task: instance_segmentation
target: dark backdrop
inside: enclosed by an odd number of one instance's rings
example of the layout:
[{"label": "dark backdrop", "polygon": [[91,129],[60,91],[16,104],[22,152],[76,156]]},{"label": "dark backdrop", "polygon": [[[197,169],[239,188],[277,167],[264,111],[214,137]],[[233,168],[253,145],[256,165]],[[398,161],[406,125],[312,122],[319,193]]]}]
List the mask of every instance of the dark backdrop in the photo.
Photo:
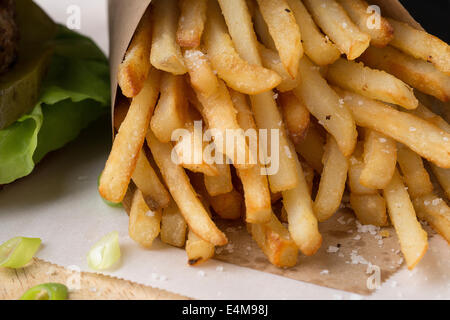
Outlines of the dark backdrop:
[{"label": "dark backdrop", "polygon": [[415,19],[417,21],[421,24],[426,31],[440,38],[450,44],[450,0],[400,0],[400,1]]}]

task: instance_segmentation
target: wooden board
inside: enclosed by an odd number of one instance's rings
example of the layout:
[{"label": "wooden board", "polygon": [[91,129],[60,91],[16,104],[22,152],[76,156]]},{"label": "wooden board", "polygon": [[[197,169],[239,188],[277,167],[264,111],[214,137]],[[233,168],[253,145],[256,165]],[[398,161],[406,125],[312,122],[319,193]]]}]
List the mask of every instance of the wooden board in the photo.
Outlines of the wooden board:
[{"label": "wooden board", "polygon": [[72,289],[69,294],[69,299],[74,300],[179,300],[188,299],[188,298],[162,290],[137,284],[126,280],[116,279],[106,276],[89,273],[81,273],[69,270],[35,258],[26,268],[14,269],[0,268],[0,300],[11,300],[18,299],[25,291],[34,286],[42,283],[55,282],[65,284]]}]

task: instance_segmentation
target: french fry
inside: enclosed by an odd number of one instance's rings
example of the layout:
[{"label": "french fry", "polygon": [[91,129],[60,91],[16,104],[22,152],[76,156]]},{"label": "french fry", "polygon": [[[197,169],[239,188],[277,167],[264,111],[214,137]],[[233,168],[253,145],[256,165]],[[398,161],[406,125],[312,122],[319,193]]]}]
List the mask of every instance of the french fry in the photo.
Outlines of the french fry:
[{"label": "french fry", "polygon": [[233,186],[231,178],[230,166],[227,164],[215,164],[219,174],[216,176],[204,176],[204,180],[205,186],[207,191],[210,196],[215,196],[228,193],[233,190]]},{"label": "french fry", "polygon": [[[151,210],[157,210],[162,208],[166,208],[169,204],[170,196],[164,185],[161,183],[159,178],[146,156],[145,152],[142,148],[138,155],[135,169],[132,176],[133,181],[142,193],[147,204]],[[118,131],[128,112],[130,103],[121,99],[116,105],[114,111],[114,128]]]},{"label": "french fry", "polygon": [[254,31],[250,13],[245,0],[218,0],[220,6],[227,25],[229,30],[230,35],[237,51],[242,58],[252,64],[262,65],[258,50],[258,42]]},{"label": "french fry", "polygon": [[318,191],[313,208],[319,222],[325,221],[331,217],[339,207],[345,189],[345,185],[349,164],[348,158],[345,157],[340,150],[334,138],[329,134],[323,159],[323,165],[324,165]]},{"label": "french fry", "polygon": [[366,65],[372,68],[383,70],[393,75],[413,87],[425,93],[433,96],[445,102],[450,100],[450,77],[433,67],[433,65],[422,60],[410,56],[392,47],[388,46],[384,48],[369,47],[360,58]]},{"label": "french fry", "polygon": [[[249,169],[238,169],[237,173],[243,185],[246,211],[246,221],[249,223],[264,223],[269,222],[272,211],[271,204],[271,197],[267,177],[261,173],[262,167],[258,164]],[[256,130],[256,125],[249,105],[244,95],[232,90],[230,92],[233,103],[237,111],[237,120],[242,129],[246,131],[250,129]]]},{"label": "french fry", "polygon": [[292,11],[301,30],[302,40],[305,53],[315,64],[322,66],[331,64],[340,57],[341,53],[328,37],[321,33],[321,32],[313,20],[311,16],[300,0],[287,0],[287,2]]},{"label": "french fry", "polygon": [[298,249],[293,240],[289,237],[289,232],[272,212],[270,222],[263,224],[249,224],[250,232],[253,238],[272,264],[279,267],[291,267],[297,265]]},{"label": "french fry", "polygon": [[440,235],[450,243],[450,208],[443,199],[439,198],[432,194],[428,194],[428,195],[416,198],[413,202],[417,215],[420,219],[426,220]]},{"label": "french fry", "polygon": [[392,179],[388,186],[382,191],[386,202],[391,222],[394,226],[400,242],[401,250],[405,258],[408,269],[412,270],[423,257],[428,248],[427,234],[422,228],[417,219],[415,211],[408,194],[402,181],[399,172],[396,170]]},{"label": "french fry", "polygon": [[307,186],[308,186],[308,190],[310,195],[312,194],[312,192],[314,180],[315,175],[314,170],[310,165],[303,161],[301,161],[301,165],[303,170]]},{"label": "french fry", "polygon": [[251,13],[253,19],[255,31],[259,39],[268,49],[276,51],[276,46],[269,31],[268,26],[264,19],[264,18],[256,3],[252,0],[247,2],[247,4]]},{"label": "french fry", "polygon": [[239,192],[232,188],[232,191],[215,196],[210,196],[210,202],[213,209],[215,213],[223,219],[234,220],[239,219],[243,210],[243,197]]},{"label": "french fry", "polygon": [[226,25],[221,14],[220,9],[214,2],[210,2],[208,9],[208,20],[206,28],[204,40],[207,53],[213,67],[230,88],[240,92],[253,95],[273,89],[281,82],[281,78],[277,73],[273,71],[254,64],[250,64],[239,56],[234,47],[232,40],[228,34]]},{"label": "french fry", "polygon": [[301,59],[299,69],[302,76],[298,78],[298,87],[293,90],[295,94],[306,106],[313,116],[317,118],[319,122],[336,140],[344,156],[348,156],[353,152],[356,142],[357,134],[355,122],[350,111],[340,98],[329,86],[325,80],[321,75],[317,67],[312,64],[306,57]]},{"label": "french fry", "polygon": [[384,198],[377,193],[376,194],[362,195],[351,193],[350,196],[350,204],[357,218],[361,223],[365,225],[386,226],[388,222],[387,218],[386,203]]},{"label": "french fry", "polygon": [[206,241],[216,245],[225,245],[227,242],[227,238],[217,227],[211,219],[196,194],[183,168],[172,162],[171,158],[172,146],[168,144],[161,143],[154,135],[150,129],[147,133],[147,143],[160,170],[165,182],[168,187],[171,194],[190,228],[200,237]]},{"label": "french fry", "polygon": [[162,209],[161,230],[160,234],[162,242],[170,245],[178,247],[182,247],[185,245],[186,237],[187,224],[174,200],[170,199],[169,207]]},{"label": "french fry", "polygon": [[390,43],[394,36],[394,29],[388,21],[387,19],[381,16],[374,16],[378,14],[370,10],[368,10],[370,7],[366,1],[362,0],[337,0],[340,5],[344,8],[350,17],[360,30],[370,35],[371,39],[371,45],[379,47],[384,47]]},{"label": "french fry", "polygon": [[348,171],[348,183],[351,193],[362,195],[371,195],[379,193],[376,189],[366,187],[360,183],[360,179],[361,173],[364,167],[364,164],[361,159],[362,155],[362,145],[358,144],[358,146],[353,155],[351,156],[349,161],[350,165]]},{"label": "french fry", "polygon": [[257,0],[260,11],[268,27],[270,33],[280,56],[280,58],[284,66],[292,78],[296,78],[298,71],[298,64],[300,59],[303,55],[303,47],[301,41],[301,35],[299,27],[296,22],[295,18],[286,0]]},{"label": "french fry", "polygon": [[408,192],[412,198],[423,196],[429,194],[433,192],[433,186],[430,179],[429,175],[425,168],[421,157],[414,152],[404,146],[400,145],[398,149],[398,153],[397,158],[404,180],[408,188]]},{"label": "french fry", "polygon": [[335,89],[345,101],[346,105],[351,109],[356,122],[360,126],[365,127],[382,133],[391,138],[404,144],[423,157],[444,168],[450,168],[450,135],[424,120],[408,113],[398,111],[387,105],[364,97],[355,93],[335,88]]},{"label": "french fry", "polygon": [[214,256],[215,250],[214,245],[206,241],[199,237],[189,228],[188,236],[188,240],[186,241],[186,245],[185,249],[188,257],[188,264],[191,266],[195,266],[207,261]]},{"label": "french fry", "polygon": [[285,124],[292,141],[296,144],[303,140],[309,126],[310,120],[310,114],[308,110],[302,102],[291,92],[286,92],[284,93],[279,93],[279,101]]},{"label": "french fry", "polygon": [[184,128],[187,118],[188,102],[185,95],[185,82],[182,76],[176,76],[169,73],[164,73],[161,78],[161,95],[151,120],[150,127],[157,138],[162,142],[166,143],[171,141],[173,132],[177,129]]},{"label": "french fry", "polygon": [[[236,114],[228,89],[221,80],[217,79],[218,84],[217,88],[211,87],[201,79],[210,78],[214,79],[216,78],[210,65],[204,54],[200,51],[194,50],[185,50],[185,59],[193,88],[201,105],[201,112],[210,127],[221,133],[224,141],[227,129],[231,129],[236,136],[237,141],[236,148],[226,148],[226,155],[233,163],[236,168],[247,168],[253,166],[255,160],[249,152],[243,131],[237,123]],[[240,155],[243,155],[244,159],[239,159]]]},{"label": "french fry", "polygon": [[288,228],[290,235],[293,240],[302,253],[308,256],[314,255],[320,247],[322,243],[322,237],[318,229],[318,222],[313,210],[313,204],[311,198],[311,194],[301,165],[295,153],[299,183],[296,188],[282,192],[284,208],[287,214]]},{"label": "french fry", "polygon": [[152,43],[150,58],[151,63],[155,68],[177,75],[183,74],[187,71],[183,61],[183,58],[180,47],[176,41],[176,37],[179,11],[178,9],[177,0],[158,0],[152,3],[153,7],[151,10],[156,13],[153,15],[154,21]]},{"label": "french fry", "polygon": [[126,117],[123,122],[113,144],[112,149],[107,161],[100,180],[99,191],[103,198],[115,203],[121,202],[126,193],[131,177],[136,165],[137,157],[143,145],[146,132],[149,126],[150,118],[158,98],[160,73],[156,69],[152,69],[140,93],[133,99]]},{"label": "french fry", "polygon": [[202,36],[206,19],[206,15],[207,5],[208,0],[179,0],[180,12],[180,17],[178,21],[178,29],[176,35],[176,39],[179,46],[185,48],[195,48],[199,46],[201,41]]},{"label": "french fry", "polygon": [[[214,163],[208,163],[203,156],[204,149],[208,146],[207,142],[203,140],[203,123],[201,122],[196,123],[193,121],[201,121],[202,119],[200,115],[193,116],[194,113],[198,113],[195,108],[189,108],[187,116],[187,120],[185,124],[185,129],[188,131],[181,131],[175,146],[175,150],[178,157],[179,164],[190,171],[202,173],[208,176],[216,176],[220,173]],[[192,93],[188,93],[189,96]]]},{"label": "french fry", "polygon": [[[253,111],[256,122],[259,129],[265,129],[269,131],[272,129],[278,130],[279,134],[279,168],[276,172],[272,174],[268,171],[270,188],[273,193],[290,189],[295,187],[298,183],[298,179],[296,175],[295,163],[290,151],[285,129],[282,122],[282,118],[274,99],[273,92],[265,92],[250,97]],[[261,58],[258,51],[258,44],[248,9],[245,0],[219,0],[219,3],[234,44],[240,56],[250,63],[261,65]],[[273,132],[269,132],[267,147],[268,149],[272,148],[271,140]]]},{"label": "french fry", "polygon": [[142,192],[138,189],[137,189],[134,194],[131,207],[129,221],[129,234],[131,238],[144,247],[149,248],[151,247],[154,240],[160,234],[161,212],[160,210],[153,211],[149,209],[144,199]]},{"label": "french fry", "polygon": [[291,90],[297,86],[297,80],[292,78],[287,71],[283,65],[277,52],[273,50],[266,48],[263,44],[258,44],[259,53],[261,54],[262,63],[264,67],[274,71],[282,78],[281,83],[277,86],[277,90],[281,92],[285,92]]},{"label": "french fry", "polygon": [[135,97],[142,89],[150,71],[151,66],[150,61],[150,52],[151,46],[152,28],[149,11],[148,9],[142,18],[124,58],[123,62],[120,64],[118,74],[118,83],[124,96],[129,97]]},{"label": "french fry", "polygon": [[353,91],[370,98],[390,103],[399,105],[407,109],[415,109],[418,105],[418,101],[414,95],[413,89],[400,80],[385,72],[380,70],[376,70],[365,67],[362,63],[358,63],[341,58],[328,68],[327,76],[327,80],[336,85],[344,89]]},{"label": "french fry", "polygon": [[323,169],[322,158],[323,160],[325,140],[320,133],[317,127],[314,123],[310,123],[310,125],[308,128],[304,139],[295,145],[296,150],[305,160],[317,173],[321,174]]},{"label": "french fry", "polygon": [[450,198],[450,170],[448,169],[441,168],[433,164],[430,164],[431,166],[432,171],[436,177],[440,185],[448,198]]},{"label": "french fry", "polygon": [[405,23],[392,19],[388,19],[390,24],[394,27],[394,37],[390,44],[394,47],[415,58],[424,60],[433,64],[437,69],[450,76],[450,48],[448,44],[436,37],[424,31],[416,29]]},{"label": "french fry", "polygon": [[145,154],[144,150],[141,150],[138,155],[136,166],[132,176],[133,181],[137,187],[142,193],[146,202],[151,210],[157,210],[162,208],[166,208],[169,204],[170,200],[170,196],[164,185],[160,181],[158,177],[153,168],[149,162]]},{"label": "french fry", "polygon": [[311,14],[314,20],[317,24],[329,37],[336,45],[341,52],[346,54],[348,60],[353,60],[357,58],[366,50],[370,43],[371,38],[368,34],[361,31],[353,22],[347,14],[342,6],[334,0],[304,0],[303,2]]},{"label": "french fry", "polygon": [[391,138],[372,130],[368,129],[365,131],[364,150],[363,158],[364,164],[360,176],[359,181],[363,186],[374,189],[384,189],[390,181],[395,171],[397,159],[397,151],[396,142]]},{"label": "french fry", "polygon": [[446,120],[445,120],[440,116],[434,113],[421,103],[420,102],[417,108],[410,111],[410,113],[415,115],[431,123],[445,131],[445,132],[450,133],[450,126]]}]

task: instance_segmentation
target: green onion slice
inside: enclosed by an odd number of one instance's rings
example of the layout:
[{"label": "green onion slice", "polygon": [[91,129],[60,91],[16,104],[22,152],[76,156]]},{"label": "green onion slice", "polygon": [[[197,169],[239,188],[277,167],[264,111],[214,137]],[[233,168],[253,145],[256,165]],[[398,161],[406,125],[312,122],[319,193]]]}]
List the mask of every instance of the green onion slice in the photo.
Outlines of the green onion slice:
[{"label": "green onion slice", "polygon": [[102,270],[107,269],[114,265],[120,258],[121,255],[117,231],[114,231],[106,235],[95,244],[88,253],[87,260],[89,267],[96,270]]},{"label": "green onion slice", "polygon": [[[105,203],[109,206],[114,207],[122,207],[122,203],[120,202],[121,203],[116,203],[109,201],[105,199],[100,195],[100,196]],[[97,185],[99,188],[100,182],[100,178],[101,180],[102,173],[100,173],[99,177],[98,175]]]},{"label": "green onion slice", "polygon": [[20,268],[24,266],[30,262],[36,252],[39,248],[41,243],[41,239],[37,238],[15,237],[11,239],[0,245],[0,267],[16,268]]},{"label": "green onion slice", "polygon": [[66,300],[68,295],[68,288],[64,285],[57,283],[48,283],[44,284],[38,285],[30,289],[23,294],[20,300]]}]

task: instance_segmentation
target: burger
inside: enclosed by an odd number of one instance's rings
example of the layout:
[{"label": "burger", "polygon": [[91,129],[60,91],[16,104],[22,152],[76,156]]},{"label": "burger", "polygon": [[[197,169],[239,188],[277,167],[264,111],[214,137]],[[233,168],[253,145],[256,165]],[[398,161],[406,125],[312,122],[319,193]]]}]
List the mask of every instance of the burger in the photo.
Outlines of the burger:
[{"label": "burger", "polygon": [[93,121],[109,111],[110,100],[108,60],[92,40],[53,22],[41,8],[31,0],[0,0],[0,185],[10,183],[31,173],[36,165],[46,154],[63,146],[77,137],[79,133]]}]

